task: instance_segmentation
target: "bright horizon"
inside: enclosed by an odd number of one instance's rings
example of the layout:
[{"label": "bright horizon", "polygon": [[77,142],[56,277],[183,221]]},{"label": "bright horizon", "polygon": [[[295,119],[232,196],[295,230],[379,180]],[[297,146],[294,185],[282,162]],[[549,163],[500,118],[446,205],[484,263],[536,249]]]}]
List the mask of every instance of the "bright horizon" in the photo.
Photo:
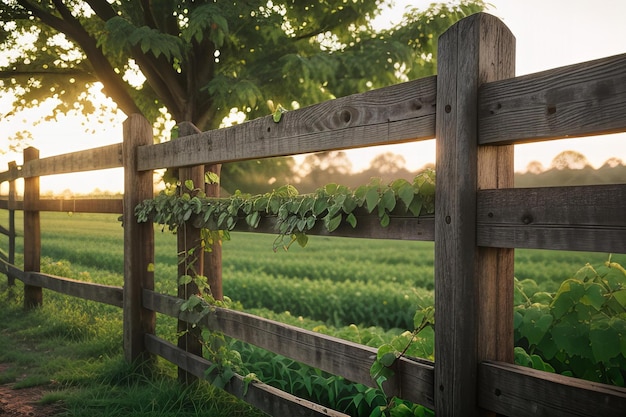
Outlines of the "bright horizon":
[{"label": "bright horizon", "polygon": [[[626,26],[622,21],[626,13],[626,3],[622,0],[492,0],[488,12],[502,19],[516,37],[516,75],[522,75],[585,61],[626,53]],[[121,142],[123,116],[117,117],[112,123],[89,125],[95,134],[85,133],[85,127],[80,125],[79,118],[64,118],[57,122],[46,122],[36,126],[32,125],[39,113],[39,109],[30,109],[20,118],[33,135],[34,140],[29,145],[39,148],[41,158]],[[626,133],[588,138],[568,139],[515,146],[515,171],[522,172],[531,161],[539,161],[546,169],[557,154],[565,150],[575,150],[585,155],[593,167],[598,168],[609,158],[616,157],[626,161]],[[51,191],[57,193],[70,188],[75,194],[86,194],[97,188],[104,191],[119,192],[123,187],[123,174],[121,168],[87,173],[48,176],[41,178],[41,194]],[[405,157],[407,169],[416,170],[428,163],[434,163],[435,155],[434,139],[424,142],[354,150],[347,152],[355,172],[365,169],[377,154],[389,151]],[[433,0],[397,0],[394,10],[385,13],[379,20],[394,22],[399,21],[406,4],[421,8],[430,4]],[[22,164],[22,153],[0,154],[0,171],[5,171],[10,160]],[[15,127],[0,120],[0,131],[14,131]],[[10,108],[5,101],[0,100],[0,114],[8,112]]]}]

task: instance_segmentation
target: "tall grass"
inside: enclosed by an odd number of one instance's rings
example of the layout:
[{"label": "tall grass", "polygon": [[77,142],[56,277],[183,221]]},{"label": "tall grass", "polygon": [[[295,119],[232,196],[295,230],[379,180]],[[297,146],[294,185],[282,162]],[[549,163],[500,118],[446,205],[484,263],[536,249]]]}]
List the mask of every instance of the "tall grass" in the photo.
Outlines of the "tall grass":
[{"label": "tall grass", "polygon": [[16,287],[9,288],[4,280],[0,284],[0,347],[0,363],[9,364],[9,368],[0,375],[1,383],[12,383],[15,389],[44,385],[49,392],[41,399],[41,403],[60,403],[64,415],[73,417],[140,416],[189,416],[208,415],[218,417],[236,416],[256,417],[264,414],[205,382],[184,386],[175,382],[176,369],[163,360],[149,373],[144,373],[144,367],[127,364],[123,357],[122,346],[122,318],[120,309],[105,305],[45,291],[45,302],[41,308],[24,312],[22,305],[22,284],[18,282]]}]

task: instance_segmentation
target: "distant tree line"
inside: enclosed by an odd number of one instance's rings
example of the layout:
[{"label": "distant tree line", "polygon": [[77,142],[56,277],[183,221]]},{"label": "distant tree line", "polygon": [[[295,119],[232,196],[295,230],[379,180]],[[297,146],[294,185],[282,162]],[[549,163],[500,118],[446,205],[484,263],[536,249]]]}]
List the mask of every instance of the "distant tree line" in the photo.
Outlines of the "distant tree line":
[{"label": "distant tree line", "polygon": [[[354,189],[361,185],[368,184],[372,178],[380,178],[384,184],[400,178],[411,181],[419,172],[429,168],[435,169],[434,164],[427,164],[415,171],[407,170],[405,157],[389,152],[379,154],[372,159],[367,169],[353,173],[351,161],[343,151],[331,151],[307,155],[300,164],[292,157],[281,157],[224,164],[220,180],[224,195],[229,195],[238,190],[245,193],[256,194],[263,194],[286,184],[292,184],[302,193],[311,193],[321,186],[331,183],[338,183]],[[626,183],[626,164],[622,159],[615,157],[610,158],[600,167],[596,169],[592,167],[585,156],[575,151],[564,151],[555,157],[547,169],[538,161],[529,162],[525,172],[515,172],[515,187],[522,187],[610,184]],[[121,194],[97,189],[86,195],[75,194],[68,189],[56,194],[67,198],[84,197],[119,198]],[[51,191],[43,195],[46,199],[54,196]]]},{"label": "distant tree line", "polygon": [[418,172],[433,165],[428,165],[417,171],[413,172],[406,168],[406,162],[403,156],[389,152],[377,155],[366,170],[354,173],[351,162],[344,151],[330,151],[311,154],[307,155],[301,163],[297,163],[293,157],[283,157],[264,160],[239,162],[224,164],[222,168],[221,183],[224,192],[228,194],[239,190],[245,193],[256,194],[268,192],[282,185],[293,184],[302,193],[309,193],[328,183],[337,183],[353,188],[366,184],[373,178],[381,178],[385,183],[400,178],[412,180]]},{"label": "distant tree line", "polygon": [[[265,193],[285,184],[293,184],[302,193],[309,193],[328,183],[338,183],[353,188],[366,184],[373,178],[381,178],[384,184],[400,178],[412,180],[417,173],[427,168],[435,168],[434,164],[428,164],[415,171],[407,170],[404,156],[389,152],[380,154],[372,159],[368,168],[359,172],[353,172],[351,162],[343,151],[333,151],[307,155],[300,165],[291,156],[266,160],[239,162],[224,165],[222,173],[222,188],[227,193],[232,193],[236,190],[252,194]],[[554,157],[549,167],[545,168],[539,161],[533,161],[527,167],[526,172],[515,174],[515,186],[522,187],[624,183],[626,179],[626,166],[622,160],[616,157],[610,158],[598,170],[592,167],[585,156],[578,152],[569,150],[562,152]]]},{"label": "distant tree line", "polygon": [[581,185],[614,184],[626,182],[626,165],[622,159],[615,157],[609,158],[599,169],[594,169],[590,164],[586,157],[579,152],[568,150],[560,153],[553,159],[549,168],[545,169],[541,163],[537,161],[530,162],[525,173],[515,173],[515,187],[523,187]]}]

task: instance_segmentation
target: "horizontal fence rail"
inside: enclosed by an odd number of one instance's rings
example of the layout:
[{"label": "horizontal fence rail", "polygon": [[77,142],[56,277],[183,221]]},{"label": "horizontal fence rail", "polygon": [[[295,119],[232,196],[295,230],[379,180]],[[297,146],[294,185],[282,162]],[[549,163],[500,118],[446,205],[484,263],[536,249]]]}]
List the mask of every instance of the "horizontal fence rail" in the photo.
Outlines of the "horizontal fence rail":
[{"label": "horizontal fence rail", "polygon": [[122,167],[122,144],[116,144],[107,146],[61,155],[38,159],[37,160],[25,162],[21,169],[20,177],[27,178],[57,174],[73,173],[106,169]]},{"label": "horizontal fence rail", "polygon": [[145,170],[229,162],[332,150],[338,150],[421,140],[434,138],[436,85],[436,76],[353,95],[282,114],[279,124],[273,121],[273,117],[269,116],[226,128],[199,133],[156,145],[143,146],[138,149],[138,170]]},{"label": "horizontal fence rail", "polygon": [[[308,365],[371,387],[377,387],[370,375],[369,370],[376,354],[376,349],[368,347],[270,320],[244,313],[220,308],[216,310],[201,322],[209,329],[219,331],[226,335],[290,358]],[[429,361],[404,358],[397,365],[396,376],[385,385],[385,391],[393,395],[400,395],[401,386],[403,398],[432,407],[433,395],[433,366]],[[193,315],[181,313],[180,306],[184,300],[175,297],[157,294],[151,291],[144,291],[143,301],[145,306],[160,313],[190,321],[194,320]]]},{"label": "horizontal fence rail", "polygon": [[609,417],[624,417],[626,401],[626,390],[612,386],[544,372],[525,367],[503,363],[486,361],[480,364],[478,380],[480,406],[506,416],[515,417],[539,416],[544,417],[596,416]]},{"label": "horizontal fence rail", "polygon": [[479,92],[479,143],[483,145],[490,144],[506,144],[572,137],[624,132],[626,128],[626,54],[568,66],[529,75],[488,83],[482,86]]},{"label": "horizontal fence rail", "polygon": [[[273,416],[342,417],[348,417],[348,415],[297,397],[263,383],[255,381],[246,381],[241,375],[235,375],[223,389],[239,398],[245,399],[248,403]],[[163,358],[192,374],[198,378],[206,378],[212,363],[201,357],[191,354],[164,340],[160,339],[153,335],[145,334],[145,345],[150,352]]]},{"label": "horizontal fence rail", "polygon": [[621,253],[626,253],[626,217],[624,210],[626,202],[626,184],[588,186],[502,189],[478,191],[477,200],[477,245],[482,246],[513,248],[524,248]]},{"label": "horizontal fence rail", "polygon": [[45,288],[60,293],[88,300],[120,307],[122,307],[123,291],[122,287],[91,283],[53,275],[35,272],[26,272],[4,260],[0,258],[0,272],[18,279],[27,285]]}]

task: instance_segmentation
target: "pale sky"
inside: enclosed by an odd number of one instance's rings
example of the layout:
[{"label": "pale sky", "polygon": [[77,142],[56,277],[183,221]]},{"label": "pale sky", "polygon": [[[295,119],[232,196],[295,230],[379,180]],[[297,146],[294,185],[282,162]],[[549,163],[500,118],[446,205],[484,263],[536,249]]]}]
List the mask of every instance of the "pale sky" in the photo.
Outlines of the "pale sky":
[{"label": "pale sky", "polygon": [[[491,0],[488,12],[501,18],[516,36],[516,75],[522,75],[571,64],[618,54],[626,53],[626,0]],[[576,150],[585,155],[594,167],[600,167],[609,157],[617,157],[626,161],[626,133],[593,138],[571,139],[516,146],[515,153],[515,171],[523,171],[529,162],[536,160],[548,167],[552,159],[562,150]],[[43,124],[30,128],[35,139],[32,145],[39,148],[42,157],[121,142],[121,125],[123,117],[112,123],[94,126],[96,134],[86,135],[83,127],[70,121]],[[57,175],[40,179],[42,192],[52,189],[59,191],[69,188],[78,193],[86,193],[94,189],[118,191],[123,187],[122,173],[119,169],[89,174]],[[383,151],[389,151],[403,155],[407,162],[407,168],[416,169],[435,160],[434,140],[415,144],[397,145],[388,149],[380,148],[351,151],[350,156],[355,170],[365,169],[376,154]],[[406,4],[421,8],[430,4],[434,0],[396,0],[396,7],[381,19],[397,23]],[[9,161],[16,160],[18,164],[22,163],[21,155],[0,155],[0,171],[4,171]],[[0,121],[0,132],[16,128]],[[0,101],[0,114],[7,112],[6,104]],[[29,115],[25,113],[24,124],[30,124]]]}]

